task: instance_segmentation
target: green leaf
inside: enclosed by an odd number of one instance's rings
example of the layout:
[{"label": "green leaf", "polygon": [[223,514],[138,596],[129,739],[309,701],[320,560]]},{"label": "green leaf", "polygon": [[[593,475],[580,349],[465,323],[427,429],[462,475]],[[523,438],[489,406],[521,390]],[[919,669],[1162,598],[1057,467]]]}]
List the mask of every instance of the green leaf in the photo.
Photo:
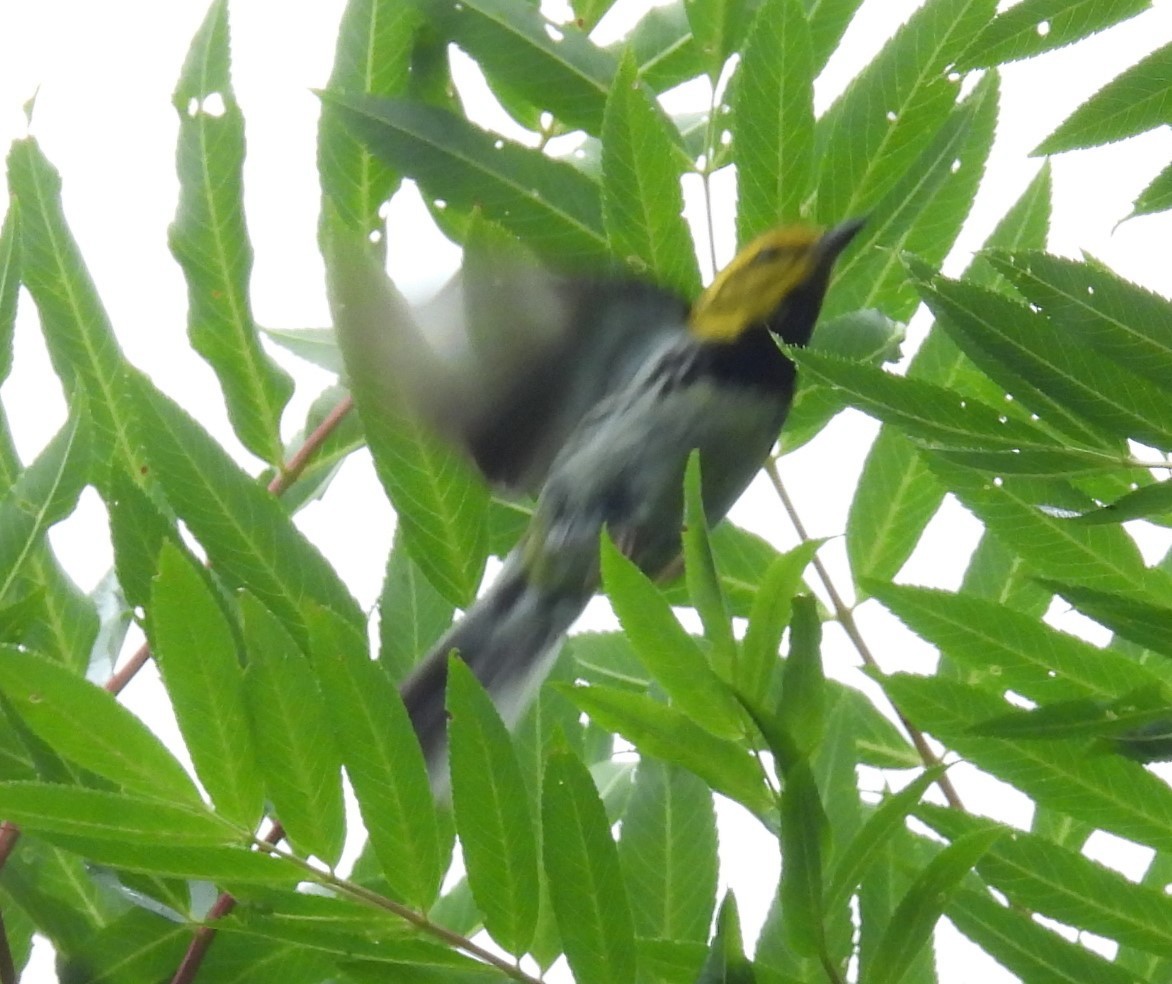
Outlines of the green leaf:
[{"label": "green leaf", "polygon": [[1172,208],[1172,163],[1163,169],[1138,195],[1133,204],[1131,217],[1159,213]]},{"label": "green leaf", "polygon": [[864,764],[883,769],[898,769],[921,768],[923,764],[921,757],[900,730],[879,710],[868,696],[853,688],[827,680],[827,689],[833,696],[829,718],[833,724],[836,715],[846,716],[854,729],[853,742],[859,764]]},{"label": "green leaf", "polygon": [[439,29],[474,57],[490,80],[544,110],[569,127],[597,135],[603,123],[603,109],[615,70],[615,62],[611,54],[595,46],[574,22],[552,25],[534,6],[501,0],[468,0],[459,4],[431,2],[423,8]]},{"label": "green leaf", "polygon": [[1135,976],[1086,947],[1071,941],[1044,927],[1026,911],[999,904],[986,894],[962,888],[946,907],[945,914],[957,928],[1013,974],[1023,980],[1044,980],[1059,984],[1083,984],[1089,980],[1109,984],[1135,984]]},{"label": "green leaf", "polygon": [[276,328],[257,325],[258,329],[272,342],[306,362],[337,375],[341,375],[344,370],[343,362],[335,331],[331,328]]},{"label": "green leaf", "polygon": [[633,926],[618,857],[602,802],[585,766],[569,751],[554,752],[548,760],[543,788],[542,813],[542,834],[544,866],[549,879],[550,895],[568,962],[577,979],[599,984],[627,984],[635,978],[636,956]]},{"label": "green leaf", "polygon": [[1159,684],[1159,677],[1135,661],[1115,651],[1102,649],[1076,637],[1056,630],[1035,617],[975,596],[907,586],[867,582],[868,590],[916,633],[939,648],[962,672],[963,681],[999,692],[1009,689],[1037,703],[1082,699],[1109,700]]},{"label": "green leaf", "polygon": [[428,653],[452,621],[454,606],[435,589],[405,548],[401,534],[397,530],[388,559],[379,604],[380,662],[394,681],[401,682],[424,654]]},{"label": "green leaf", "polygon": [[128,603],[133,606],[149,610],[153,579],[157,572],[157,563],[163,544],[169,544],[181,550],[186,550],[175,524],[164,516],[157,502],[128,474],[119,472],[112,476],[110,489],[106,502],[110,518],[110,531],[114,552],[114,566],[118,581]]},{"label": "green leaf", "polygon": [[62,949],[71,950],[80,946],[103,926],[112,922],[127,909],[126,900],[108,882],[94,878],[81,858],[56,848],[35,833],[22,834],[18,850],[12,852],[5,863],[4,888],[0,896],[5,901],[5,923],[9,921],[10,911],[28,913],[42,934]]},{"label": "green leaf", "polygon": [[879,307],[889,316],[901,320],[909,319],[920,302],[900,259],[902,252],[911,252],[935,263],[943,262],[970,210],[982,178],[991,147],[998,114],[999,78],[993,71],[979,82],[974,91],[931,131],[931,139],[869,212],[866,225],[837,265],[833,289],[828,296],[824,314],[830,317],[859,308]]},{"label": "green leaf", "polygon": [[[776,549],[764,539],[725,520],[710,531],[709,536],[723,592],[732,615],[748,616],[765,575],[778,553]],[[687,604],[686,599],[679,601],[672,594],[672,604]]]},{"label": "green leaf", "polygon": [[[847,522],[847,552],[856,581],[865,577],[892,578],[907,560],[946,492],[933,478],[914,447],[892,427],[884,426],[869,452],[850,509]],[[1050,187],[1049,166],[1045,165],[987,239],[987,244],[1016,249],[1043,246],[1049,219]],[[906,370],[910,378],[951,388],[969,389],[964,383],[979,375],[938,326],[934,326]],[[987,265],[976,264],[969,275],[982,281],[993,278]]]},{"label": "green leaf", "polygon": [[18,292],[20,284],[20,256],[19,251],[18,206],[11,202],[0,226],[0,383],[9,377],[12,361],[12,349]]},{"label": "green leaf", "polygon": [[178,209],[169,233],[170,248],[184,271],[188,290],[188,333],[193,347],[214,369],[225,395],[230,420],[240,441],[257,456],[273,464],[281,462],[280,416],[293,391],[292,379],[265,355],[260,344],[249,301],[252,252],[244,217],[243,169],[244,161],[244,120],[231,85],[227,1],[215,0],[194,37],[172,100],[179,117],[177,164],[180,187]]},{"label": "green leaf", "polygon": [[682,0],[676,0],[668,5],[651,8],[643,15],[628,36],[608,46],[617,59],[627,49],[632,51],[638,70],[638,78],[655,92],[662,93],[702,73],[703,67],[700,51],[694,41]]},{"label": "green leaf", "polygon": [[603,16],[613,8],[615,0],[573,0],[570,6],[578,21],[580,27],[585,30],[592,30]]},{"label": "green leaf", "polygon": [[757,980],[764,984],[793,984],[817,981],[824,973],[817,960],[798,956],[789,943],[782,925],[782,914],[778,897],[775,893],[765,918],[757,944],[753,968]]},{"label": "green leaf", "polygon": [[1079,699],[1055,703],[1026,710],[1015,709],[974,725],[971,730],[975,735],[1011,739],[1096,737],[1134,739],[1134,733],[1140,729],[1148,741],[1147,730],[1152,725],[1162,725],[1170,715],[1169,699],[1165,691],[1156,687],[1148,691],[1127,695],[1114,702]]},{"label": "green leaf", "polygon": [[396,509],[404,545],[438,591],[452,604],[465,606],[473,599],[487,558],[489,494],[485,484],[465,457],[426,425],[386,368],[398,357],[392,333],[385,331],[386,319],[398,315],[403,302],[372,255],[363,238],[346,229],[332,232],[326,248],[331,298],[351,386],[379,478]]},{"label": "green leaf", "polygon": [[[997,408],[938,385],[889,373],[877,368],[806,349],[791,352],[802,372],[841,390],[849,403],[929,445],[1004,450],[1059,452],[1064,448],[1061,439],[1026,421],[1001,413]],[[1069,451],[1072,460],[1119,463],[1120,459],[1097,449],[1076,448]]]},{"label": "green leaf", "polygon": [[833,870],[828,877],[825,895],[827,912],[847,903],[869,869],[889,846],[897,833],[905,829],[906,818],[913,811],[928,788],[944,774],[944,767],[935,767],[922,772],[898,793],[888,793],[863,826],[837,855]]},{"label": "green leaf", "polygon": [[439,830],[422,753],[399,694],[383,668],[367,656],[364,638],[327,610],[313,610],[309,617],[314,664],[326,706],[335,709],[328,717],[372,845],[385,878],[395,892],[423,911],[435,902],[446,861],[441,850]]},{"label": "green leaf", "polygon": [[[333,965],[329,958],[300,946],[275,944],[270,941],[225,932],[217,938],[216,944],[206,952],[200,966],[200,974],[220,984],[268,984],[277,980],[283,984],[314,984],[330,978],[333,972]],[[175,961],[170,972],[179,964]]]},{"label": "green leaf", "polygon": [[[1135,543],[1120,527],[1076,524],[1053,514],[1053,509],[1084,511],[1088,501],[1061,482],[1012,478],[994,481],[979,473],[961,468],[930,454],[928,461],[934,473],[1005,545],[1024,560],[1034,573],[1099,589],[1131,594],[1142,593],[1145,582],[1151,582],[1155,590],[1160,590],[1163,579],[1145,570]],[[1040,503],[1051,507],[1045,510],[1037,508]]]},{"label": "green leaf", "polygon": [[24,566],[31,557],[38,553],[48,529],[73,511],[91,472],[91,443],[84,403],[80,403],[62,428],[50,441],[32,464],[18,475],[0,500],[0,599],[7,603],[15,600],[13,588],[24,572]]},{"label": "green leaf", "polygon": [[[408,924],[387,910],[334,896],[303,892],[291,893],[265,886],[248,889],[247,905],[239,905],[232,914],[218,923],[227,936],[259,942],[271,947],[274,942],[293,944],[304,954],[327,954],[366,958],[396,960],[412,955],[429,962],[445,952],[434,944],[408,938]],[[452,960],[460,959],[454,954],[450,954]]]},{"label": "green leaf", "polygon": [[361,423],[356,414],[351,412],[352,406],[348,393],[339,385],[324,389],[311,404],[301,427],[285,443],[285,455],[290,458],[302,454],[308,441],[314,443],[313,451],[303,469],[295,473],[265,469],[257,479],[279,496],[289,514],[294,515],[310,503],[321,499],[329,488],[344,461],[365,444]]},{"label": "green leaf", "polygon": [[637,933],[640,937],[706,942],[717,888],[717,827],[712,795],[706,784],[689,771],[644,757],[637,766],[633,792],[623,816],[619,853]]},{"label": "green leaf", "polygon": [[928,446],[935,459],[998,475],[1014,475],[1026,478],[1073,478],[1104,474],[1117,474],[1126,463],[1121,457],[1074,449],[1028,449],[1018,448],[987,450],[973,450]]},{"label": "green leaf", "polygon": [[[383,97],[401,94],[407,86],[413,44],[420,18],[417,6],[390,0],[356,0],[345,5],[339,27],[333,67],[328,84],[330,90],[369,94]],[[318,134],[318,167],[324,196],[348,226],[369,233],[383,228],[379,210],[398,185],[398,175],[372,155],[328,105],[323,105]]]},{"label": "green leaf", "polygon": [[782,867],[779,896],[785,935],[796,952],[804,956],[819,956],[826,952],[823,891],[823,858],[830,827],[809,762],[803,758],[786,769],[780,807]]},{"label": "green leaf", "polygon": [[[803,350],[875,365],[899,360],[904,327],[875,310],[861,310],[818,322],[810,344]],[[841,395],[808,375],[799,374],[797,391],[782,430],[780,446],[782,456],[788,455],[815,437],[846,404]]]},{"label": "green leaf", "polygon": [[602,538],[601,571],[603,583],[621,624],[637,654],[654,679],[669,695],[675,705],[692,719],[718,737],[735,738],[743,734],[744,726],[740,708],[730,688],[709,666],[704,654],[696,642],[679,623],[666,600],[646,575],[616,547],[607,535]]},{"label": "green leaf", "polygon": [[746,749],[735,743],[716,737],[680,713],[644,695],[598,686],[585,687],[577,686],[566,691],[575,704],[601,726],[619,733],[637,747],[640,752],[684,767],[697,774],[715,790],[735,800],[760,817],[768,816],[774,803],[759,766]]},{"label": "green leaf", "polygon": [[848,26],[861,4],[863,0],[803,0],[809,22],[814,65],[819,72],[824,67],[829,57],[836,49]]},{"label": "green leaf", "polygon": [[737,241],[744,243],[780,222],[798,221],[812,185],[814,148],[813,79],[815,73],[811,49],[811,30],[799,0],[767,0],[759,9],[745,41],[734,88],[733,145],[737,163]]},{"label": "green leaf", "polygon": [[718,0],[714,3],[701,0],[684,0],[684,6],[695,42],[700,51],[710,79],[715,83],[730,55],[740,47],[749,19],[750,3],[746,0]]},{"label": "green leaf", "polygon": [[168,803],[156,797],[144,797],[48,783],[15,781],[0,783],[0,812],[10,821],[38,832],[120,841],[145,841],[162,846],[226,845],[240,839],[242,831],[203,808],[202,804],[180,805]]},{"label": "green leaf", "polygon": [[646,691],[652,684],[651,677],[639,660],[626,635],[620,631],[608,632],[579,632],[569,637],[567,645],[574,664],[575,675],[587,682],[603,684],[636,691]]},{"label": "green leaf", "polygon": [[961,881],[975,865],[1003,835],[1000,829],[976,830],[956,839],[935,857],[917,877],[895,911],[873,957],[870,979],[880,984],[896,984],[901,981],[915,959],[928,945],[934,928],[949,900],[959,888]]},{"label": "green leaf", "polygon": [[169,542],[163,545],[151,599],[149,629],[151,645],[197,775],[221,814],[244,829],[255,829],[263,810],[263,788],[244,697],[243,671],[239,660],[237,632],[222,609],[222,603],[186,555]]},{"label": "green leaf", "polygon": [[203,806],[201,797],[182,766],[148,728],[109,693],[61,666],[36,655],[0,646],[0,689],[29,728],[55,751],[71,761],[137,794],[180,804]]},{"label": "green leaf", "polygon": [[936,512],[946,492],[920,459],[918,448],[901,433],[894,422],[883,426],[866,459],[848,514],[846,544],[852,572],[857,584],[865,578],[893,578],[912,554],[930,519]]},{"label": "green leaf", "polygon": [[790,647],[782,675],[782,691],[777,713],[778,724],[789,736],[794,748],[802,755],[809,755],[823,738],[826,724],[826,696],[821,653],[821,624],[815,599],[807,594],[793,599],[793,615],[790,628]]},{"label": "green leaf", "polygon": [[703,967],[699,976],[696,980],[697,984],[755,984],[754,970],[744,953],[739,916],[734,896],[729,891],[722,902],[717,918],[716,930]]},{"label": "green leaf", "polygon": [[81,944],[58,953],[58,979],[62,981],[82,980],[96,982],[158,981],[167,979],[182,960],[185,952],[191,941],[192,931],[189,926],[144,909],[134,908],[93,934]]},{"label": "green leaf", "polygon": [[993,252],[985,253],[987,261],[1050,320],[1064,337],[1073,337],[1159,387],[1165,387],[1172,364],[1172,304],[1167,299],[1133,283],[1092,262],[1081,262],[1040,252]]},{"label": "green leaf", "polygon": [[452,114],[421,104],[331,92],[321,94],[324,103],[334,108],[340,118],[382,161],[416,180],[428,198],[442,200],[447,206],[468,210],[476,208],[512,232],[538,254],[553,259],[582,262],[604,260],[608,254],[598,185],[571,165],[554,160],[537,151],[504,141]]},{"label": "green leaf", "polygon": [[1131,66],[1083,103],[1032,152],[1036,155],[1048,155],[1075,149],[1102,145],[1141,133],[1172,121],[1172,44],[1167,44]]},{"label": "green leaf", "polygon": [[995,6],[993,0],[933,0],[916,11],[817,122],[817,134],[823,151],[816,215],[824,224],[867,213],[899,180],[931,140],[954,106],[959,83],[948,78],[947,67],[989,19]]},{"label": "green leaf", "polygon": [[[341,712],[327,708],[309,662],[282,624],[250,594],[244,594],[240,600],[247,660],[244,691],[268,796],[293,847],[303,855],[314,855],[332,866],[337,862],[346,836],[341,780],[341,758],[334,739],[331,720]],[[347,707],[342,715],[347,718],[353,711]]]},{"label": "green leaf", "polygon": [[[30,780],[38,778],[38,769],[34,754],[26,747],[21,733],[28,734],[19,724],[10,720],[9,715],[0,708],[0,780]],[[40,778],[51,779],[51,775],[41,775]]]},{"label": "green leaf", "polygon": [[6,894],[1,896],[5,904],[4,925],[5,944],[7,953],[6,958],[10,963],[12,970],[9,976],[15,980],[17,974],[22,973],[31,956],[37,926],[33,918]]},{"label": "green leaf", "polygon": [[93,647],[99,631],[99,619],[95,606],[64,571],[43,543],[31,552],[24,565],[24,582],[28,589],[20,604],[28,619],[14,639],[33,651],[39,652],[78,671],[83,671],[88,667]]},{"label": "green leaf", "polygon": [[985,26],[958,60],[958,69],[983,68],[1027,58],[1073,43],[1138,14],[1150,6],[1149,0],[1024,0],[1000,14]]},{"label": "green leaf", "polygon": [[686,579],[691,600],[702,621],[705,636],[711,647],[709,659],[725,679],[736,675],[738,655],[730,618],[717,575],[703,502],[699,454],[694,452],[689,455],[685,473],[684,528],[682,536]]},{"label": "green leaf", "polygon": [[344,972],[346,981],[355,984],[381,984],[388,980],[410,984],[494,984],[502,977],[499,971],[486,968],[483,964],[460,956],[451,951],[438,950],[438,953],[449,954],[445,958],[426,961],[412,958],[415,954],[408,954],[408,959],[403,961],[388,960],[381,952],[378,958],[367,963],[350,960],[340,962],[339,967]]},{"label": "green leaf", "polygon": [[607,102],[602,128],[603,219],[613,252],[640,276],[644,276],[688,299],[700,294],[700,277],[691,237],[682,213],[684,204],[680,182],[682,159],[665,118],[636,82],[636,68],[632,54],[622,58]]},{"label": "green leaf", "polygon": [[525,787],[509,733],[483,687],[458,656],[449,659],[447,698],[453,808],[468,879],[490,935],[504,949],[518,958],[528,950],[536,928],[539,896],[537,846]]},{"label": "green leaf", "polygon": [[995,536],[985,530],[972,554],[960,588],[964,593],[994,601],[1039,619],[1044,615],[1052,599],[1052,593],[1043,587],[1031,573],[1028,564]]},{"label": "green leaf", "polygon": [[395,416],[386,414],[384,405],[365,412],[362,380],[354,377],[353,382],[368,441],[381,482],[396,510],[405,546],[433,586],[452,604],[466,606],[474,597],[488,554],[487,520],[488,492],[481,479],[457,452],[405,413]]},{"label": "green leaf", "polygon": [[1138,764],[1115,757],[1088,755],[1085,744],[1069,741],[1026,740],[1014,741],[973,736],[970,731],[976,723],[1012,709],[1010,704],[985,691],[948,680],[899,674],[885,678],[882,685],[902,712],[914,723],[947,743],[949,747],[985,771],[1016,786],[1039,803],[1088,822],[1097,827],[1163,851],[1172,846],[1172,793],[1165,784]]},{"label": "green leaf", "polygon": [[125,363],[108,318],[66,222],[61,200],[61,178],[32,137],[14,141],[8,155],[8,184],[10,197],[18,203],[20,219],[18,228],[22,281],[36,303],[53,367],[67,394],[82,393],[90,417],[100,486],[108,463],[138,473],[138,457],[132,431],[132,412],[122,380]]},{"label": "green leaf", "polygon": [[1146,648],[1172,657],[1172,608],[1152,602],[1110,592],[1101,591],[1052,579],[1040,579],[1046,588],[1063,597],[1085,614],[1108,628],[1113,632]]},{"label": "green leaf", "polygon": [[[973,284],[947,280],[913,260],[908,265],[927,304],[960,348],[987,374],[1051,426],[1063,430],[1084,445],[1111,447],[1117,438],[1135,432],[1159,441],[1167,439],[1168,413],[1159,403],[1158,389],[1123,372],[1117,365],[1096,355],[1086,344],[1063,333],[1038,312],[1005,296]],[[1135,392],[1113,390],[1111,386],[1137,387]]]},{"label": "green leaf", "polygon": [[741,660],[738,664],[735,683],[738,691],[759,705],[769,693],[772,677],[779,663],[779,649],[785,626],[789,624],[795,595],[801,587],[803,574],[823,541],[807,540],[788,552],[778,555],[766,572],[756,593],[743,640]]},{"label": "green leaf", "polygon": [[170,845],[148,842],[76,836],[71,834],[45,833],[45,839],[69,851],[83,856],[100,865],[174,878],[198,880],[221,884],[274,884],[294,886],[305,877],[304,869],[284,859],[237,847]]},{"label": "green leaf", "polygon": [[340,613],[358,627],[366,622],[354,599],[328,563],[295,526],[274,496],[242,472],[218,444],[176,404],[138,377],[132,377],[139,432],[150,463],[150,473],[159,481],[171,506],[205,548],[213,569],[233,586],[247,587],[278,616],[300,642],[305,637],[301,607],[307,597]]},{"label": "green leaf", "polygon": [[998,832],[1004,834],[977,865],[983,878],[1017,905],[1070,925],[1166,956],[1172,954],[1172,903],[1162,891],[1133,883],[1124,876],[1068,848],[1061,847],[1041,837],[923,803],[916,816],[943,835],[957,839]]},{"label": "green leaf", "polygon": [[1165,480],[1135,490],[1097,509],[1093,509],[1072,519],[1073,522],[1090,525],[1121,523],[1130,520],[1164,516],[1172,512],[1172,482]]}]

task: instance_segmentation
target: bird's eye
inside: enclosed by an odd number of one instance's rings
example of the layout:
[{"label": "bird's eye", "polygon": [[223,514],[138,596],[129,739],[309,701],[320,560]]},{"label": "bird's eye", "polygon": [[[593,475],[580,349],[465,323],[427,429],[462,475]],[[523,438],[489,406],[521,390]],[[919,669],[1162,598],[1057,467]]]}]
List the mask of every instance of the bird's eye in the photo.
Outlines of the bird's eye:
[{"label": "bird's eye", "polygon": [[753,265],[771,265],[777,262],[788,250],[782,247],[773,246],[763,248],[753,257]]}]

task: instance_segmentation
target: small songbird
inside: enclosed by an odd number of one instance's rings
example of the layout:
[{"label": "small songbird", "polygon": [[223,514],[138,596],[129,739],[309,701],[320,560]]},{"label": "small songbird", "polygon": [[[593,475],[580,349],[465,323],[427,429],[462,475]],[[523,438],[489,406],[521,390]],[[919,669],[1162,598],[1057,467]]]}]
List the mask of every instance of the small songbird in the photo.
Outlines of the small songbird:
[{"label": "small songbird", "polygon": [[[461,441],[489,477],[522,488],[541,487],[536,509],[528,528],[491,587],[443,637],[402,686],[402,694],[436,782],[443,783],[446,741],[445,687],[449,654],[456,651],[485,686],[506,720],[514,723],[543,679],[563,637],[599,585],[599,537],[605,526],[615,543],[649,576],[661,575],[680,555],[684,472],[691,451],[699,451],[704,506],[709,524],[718,523],[746,488],[772,448],[793,400],[796,368],[777,344],[806,345],[815,325],[834,262],[863,225],[852,220],[824,232],[804,227],[781,227],[758,237],[740,252],[691,308],[670,292],[645,284],[540,280],[537,284],[562,316],[603,318],[607,325],[592,336],[588,324],[556,334],[536,357],[514,357],[512,384],[494,383],[479,428],[467,414],[438,425]],[[515,314],[520,323],[539,315],[527,302],[518,301]]]}]

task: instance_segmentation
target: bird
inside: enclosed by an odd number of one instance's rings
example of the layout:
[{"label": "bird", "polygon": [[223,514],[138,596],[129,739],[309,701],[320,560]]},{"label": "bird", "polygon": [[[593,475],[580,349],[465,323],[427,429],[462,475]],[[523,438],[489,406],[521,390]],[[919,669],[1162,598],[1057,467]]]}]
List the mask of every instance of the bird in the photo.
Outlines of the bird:
[{"label": "bird", "polygon": [[[766,232],[745,246],[691,306],[660,287],[641,296],[643,305],[658,321],[630,328],[640,339],[620,378],[583,388],[598,398],[569,425],[558,449],[539,470],[541,485],[532,519],[493,583],[432,648],[399,688],[436,786],[446,783],[446,686],[449,656],[458,655],[486,688],[506,723],[514,726],[550,668],[561,642],[599,585],[599,542],[605,528],[617,546],[650,577],[672,570],[681,552],[684,469],[693,450],[700,454],[702,503],[710,526],[719,522],[747,487],[774,446],[793,399],[797,369],[779,345],[804,346],[809,340],[828,287],[833,264],[864,224],[856,218],[825,231],[803,226],[784,226]],[[628,317],[640,311],[638,302],[627,309]]]},{"label": "bird", "polygon": [[328,239],[330,294],[338,340],[352,384],[360,375],[366,401],[362,412],[392,416],[406,411],[467,458],[491,487],[511,498],[538,495],[552,463],[583,416],[605,396],[624,387],[666,337],[683,334],[690,305],[682,298],[646,279],[609,272],[566,271],[540,260],[496,229],[469,237],[462,268],[426,303],[410,306],[385,274],[381,261],[359,238],[337,234]]}]

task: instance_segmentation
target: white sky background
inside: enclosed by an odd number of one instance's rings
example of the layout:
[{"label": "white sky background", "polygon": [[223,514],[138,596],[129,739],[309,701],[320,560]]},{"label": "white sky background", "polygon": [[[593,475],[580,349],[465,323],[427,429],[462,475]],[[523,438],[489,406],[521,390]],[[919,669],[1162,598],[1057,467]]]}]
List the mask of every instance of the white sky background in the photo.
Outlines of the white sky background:
[{"label": "white sky background", "polygon": [[[214,376],[186,343],[186,287],[165,243],[178,192],[173,160],[178,121],[169,100],[192,35],[205,14],[205,0],[0,0],[0,148],[27,132],[22,105],[39,88],[32,130],[63,177],[65,210],[126,355],[247,461],[231,433]],[[314,327],[328,324],[322,267],[315,243],[318,191],[315,168],[316,100],[309,90],[327,82],[342,0],[307,3],[237,0],[231,5],[234,85],[247,125],[246,209],[255,255],[252,298],[258,322],[275,327]],[[1155,9],[1088,42],[1003,70],[1002,108],[996,147],[972,217],[946,269],[957,273],[1041,164],[1024,156],[1086,97],[1140,56],[1172,40],[1172,1],[1156,0]],[[1136,195],[1172,156],[1172,136],[1166,129],[1116,145],[1054,159],[1055,217],[1050,247],[1061,254],[1091,253],[1129,278],[1172,296],[1172,217],[1138,218],[1115,228]],[[364,606],[376,598],[394,521],[365,456],[355,456],[325,499],[302,512],[298,523],[327,554]],[[812,536],[839,535],[873,423],[847,412],[818,441],[782,462],[785,479]],[[30,461],[66,418],[61,390],[48,365],[32,304],[23,296],[17,329],[15,370],[0,392],[23,460]],[[393,209],[389,234],[392,274],[409,295],[420,296],[444,281],[458,261],[458,251],[420,224],[419,208]],[[748,934],[755,934],[776,879],[773,840],[738,822],[721,836]],[[955,587],[979,532],[979,525],[950,500],[900,579]],[[867,0],[817,90],[820,109],[918,4],[907,0]],[[52,541],[80,586],[90,590],[109,568],[112,560],[101,502],[89,491],[78,513],[53,531]],[[884,669],[930,670],[933,653],[871,603],[858,615]],[[949,984],[1011,979],[956,933],[948,931],[940,978]],[[1019,824],[1028,822],[1028,801],[1018,793],[957,768],[962,799]],[[769,490],[755,486],[733,515],[784,544],[793,538]],[[292,430],[328,376],[278,352],[278,358],[298,374],[299,391],[286,418]],[[1147,853],[1097,834],[1090,853],[1136,877]],[[829,672],[856,681],[854,656],[832,625],[825,634]],[[146,680],[131,685],[125,699],[137,711],[154,719],[160,693]],[[719,259],[731,257],[732,206],[717,212]],[[35,984],[54,980],[50,955],[43,947],[23,980]],[[824,549],[843,587],[849,584],[841,539]],[[1141,544],[1149,561],[1163,553],[1169,539],[1145,530]],[[1090,624],[1067,615],[1063,627]],[[925,325],[915,321],[911,337],[917,341]]]}]

